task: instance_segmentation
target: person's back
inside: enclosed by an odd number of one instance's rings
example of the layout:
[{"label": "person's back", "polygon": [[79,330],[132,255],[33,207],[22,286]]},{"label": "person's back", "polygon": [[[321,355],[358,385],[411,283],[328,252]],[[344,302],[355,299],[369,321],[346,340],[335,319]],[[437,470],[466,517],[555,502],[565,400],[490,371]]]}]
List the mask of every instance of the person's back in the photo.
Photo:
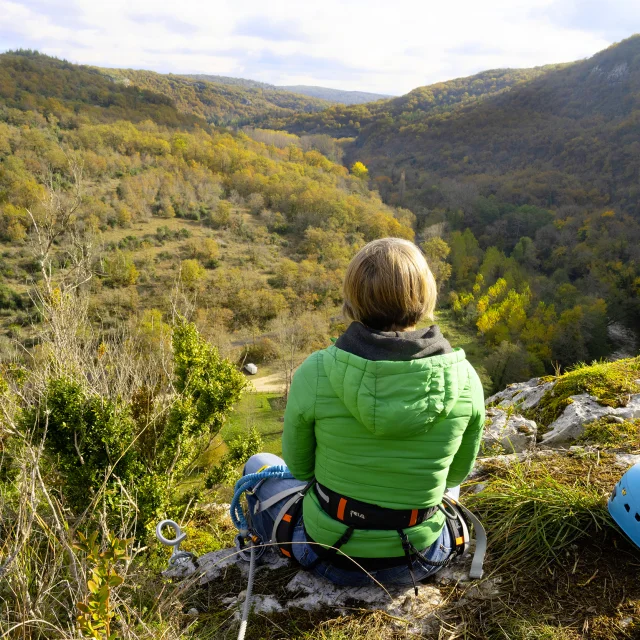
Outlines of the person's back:
[{"label": "person's back", "polygon": [[[303,515],[292,533],[292,554],[303,565],[341,584],[362,584],[370,578],[339,560],[348,555],[382,582],[402,584],[432,574],[449,561],[459,535],[439,507],[446,490],[458,487],[472,469],[480,442],[485,418],[482,385],[461,349],[452,349],[435,324],[419,331],[414,326],[424,318],[433,318],[437,289],[425,258],[414,244],[404,240],[389,238],[368,243],[350,263],[344,283],[344,315],[353,322],[335,344],[308,357],[294,375],[285,412],[283,455],[290,472],[300,481],[314,481],[304,498]],[[262,538],[271,534],[269,528],[284,513],[280,502],[273,502],[286,482],[266,481],[258,499],[271,506],[262,513],[251,498],[256,525]],[[250,460],[244,472],[251,473],[266,465],[278,465],[281,459],[261,453]]]},{"label": "person's back", "polygon": [[[405,335],[371,330],[354,323],[336,345],[311,355],[299,368],[287,404],[283,442],[283,457],[292,473],[300,480],[315,478],[323,486],[353,499],[393,509],[417,509],[440,504],[446,488],[457,487],[472,469],[484,424],[483,393],[479,379],[460,349],[452,350],[435,327]],[[404,555],[396,531],[356,530],[341,551],[355,557],[386,557]],[[304,501],[304,522],[307,533],[315,542],[332,545],[347,527],[323,511],[318,492],[309,491]],[[444,524],[444,514],[438,513],[430,519],[406,532],[416,548],[426,548],[437,538]],[[355,354],[358,350],[369,355],[369,360]],[[375,344],[382,339],[389,352]],[[392,360],[394,353],[407,359]]]}]

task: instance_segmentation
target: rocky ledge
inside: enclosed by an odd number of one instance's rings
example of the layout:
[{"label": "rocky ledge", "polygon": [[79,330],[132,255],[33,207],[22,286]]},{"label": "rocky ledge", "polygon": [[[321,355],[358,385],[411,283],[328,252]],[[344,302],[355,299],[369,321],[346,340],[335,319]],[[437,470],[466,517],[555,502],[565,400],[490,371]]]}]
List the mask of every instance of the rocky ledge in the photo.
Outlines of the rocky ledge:
[{"label": "rocky ledge", "polygon": [[605,418],[612,422],[627,423],[640,419],[640,358],[632,358],[611,363],[600,363],[584,367],[555,378],[537,378],[521,383],[514,384],[487,399],[487,420],[483,442],[485,449],[489,452],[496,452],[497,445],[502,447],[504,453],[521,452],[536,449],[567,447],[584,437],[586,427]]}]

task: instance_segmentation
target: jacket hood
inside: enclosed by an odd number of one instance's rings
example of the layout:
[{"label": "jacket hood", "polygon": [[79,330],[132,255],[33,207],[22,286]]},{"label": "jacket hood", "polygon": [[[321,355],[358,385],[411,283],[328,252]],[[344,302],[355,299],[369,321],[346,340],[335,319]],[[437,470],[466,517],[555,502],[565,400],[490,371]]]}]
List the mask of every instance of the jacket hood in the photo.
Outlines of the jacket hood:
[{"label": "jacket hood", "polygon": [[463,349],[455,349],[450,353],[405,361],[369,360],[343,350],[334,345],[322,351],[323,365],[332,388],[354,418],[375,435],[407,437],[427,430],[438,417],[448,415],[469,381],[469,367]]}]

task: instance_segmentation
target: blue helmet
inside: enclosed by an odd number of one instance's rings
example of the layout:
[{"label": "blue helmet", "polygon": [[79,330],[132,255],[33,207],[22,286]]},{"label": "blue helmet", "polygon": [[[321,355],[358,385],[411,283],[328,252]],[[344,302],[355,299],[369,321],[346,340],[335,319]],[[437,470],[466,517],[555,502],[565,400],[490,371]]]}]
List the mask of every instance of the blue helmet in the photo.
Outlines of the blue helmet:
[{"label": "blue helmet", "polygon": [[608,509],[610,514],[622,530],[636,545],[640,547],[640,463],[637,463],[626,472],[614,488],[608,502]]}]

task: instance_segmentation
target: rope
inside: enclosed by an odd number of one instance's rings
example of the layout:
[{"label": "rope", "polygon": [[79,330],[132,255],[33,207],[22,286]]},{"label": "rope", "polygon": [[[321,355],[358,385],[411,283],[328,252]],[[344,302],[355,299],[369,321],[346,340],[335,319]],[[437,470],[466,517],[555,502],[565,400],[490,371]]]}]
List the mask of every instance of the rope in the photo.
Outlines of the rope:
[{"label": "rope", "polygon": [[250,561],[248,582],[239,631],[238,640],[244,640],[246,632],[250,610],[250,606],[253,588],[255,569],[255,545],[250,541]]},{"label": "rope", "polygon": [[[243,494],[252,489],[261,481],[268,478],[294,479],[286,466],[281,465],[270,467],[262,471],[244,476],[237,481],[234,488],[234,495],[230,507],[230,514],[233,524],[239,531],[239,543],[246,537],[250,548],[250,560],[247,590],[241,618],[238,640],[244,640],[246,633],[250,611],[255,571],[256,551],[256,546],[248,535],[248,525],[240,502]],[[265,547],[261,545],[263,552]]]},{"label": "rope", "polygon": [[294,477],[284,465],[270,467],[264,471],[244,476],[237,481],[234,488],[234,495],[230,507],[230,513],[231,519],[234,525],[241,533],[246,535],[248,528],[247,522],[242,508],[240,502],[242,495],[248,490],[252,489],[260,480],[273,477],[285,479],[293,479]]}]

